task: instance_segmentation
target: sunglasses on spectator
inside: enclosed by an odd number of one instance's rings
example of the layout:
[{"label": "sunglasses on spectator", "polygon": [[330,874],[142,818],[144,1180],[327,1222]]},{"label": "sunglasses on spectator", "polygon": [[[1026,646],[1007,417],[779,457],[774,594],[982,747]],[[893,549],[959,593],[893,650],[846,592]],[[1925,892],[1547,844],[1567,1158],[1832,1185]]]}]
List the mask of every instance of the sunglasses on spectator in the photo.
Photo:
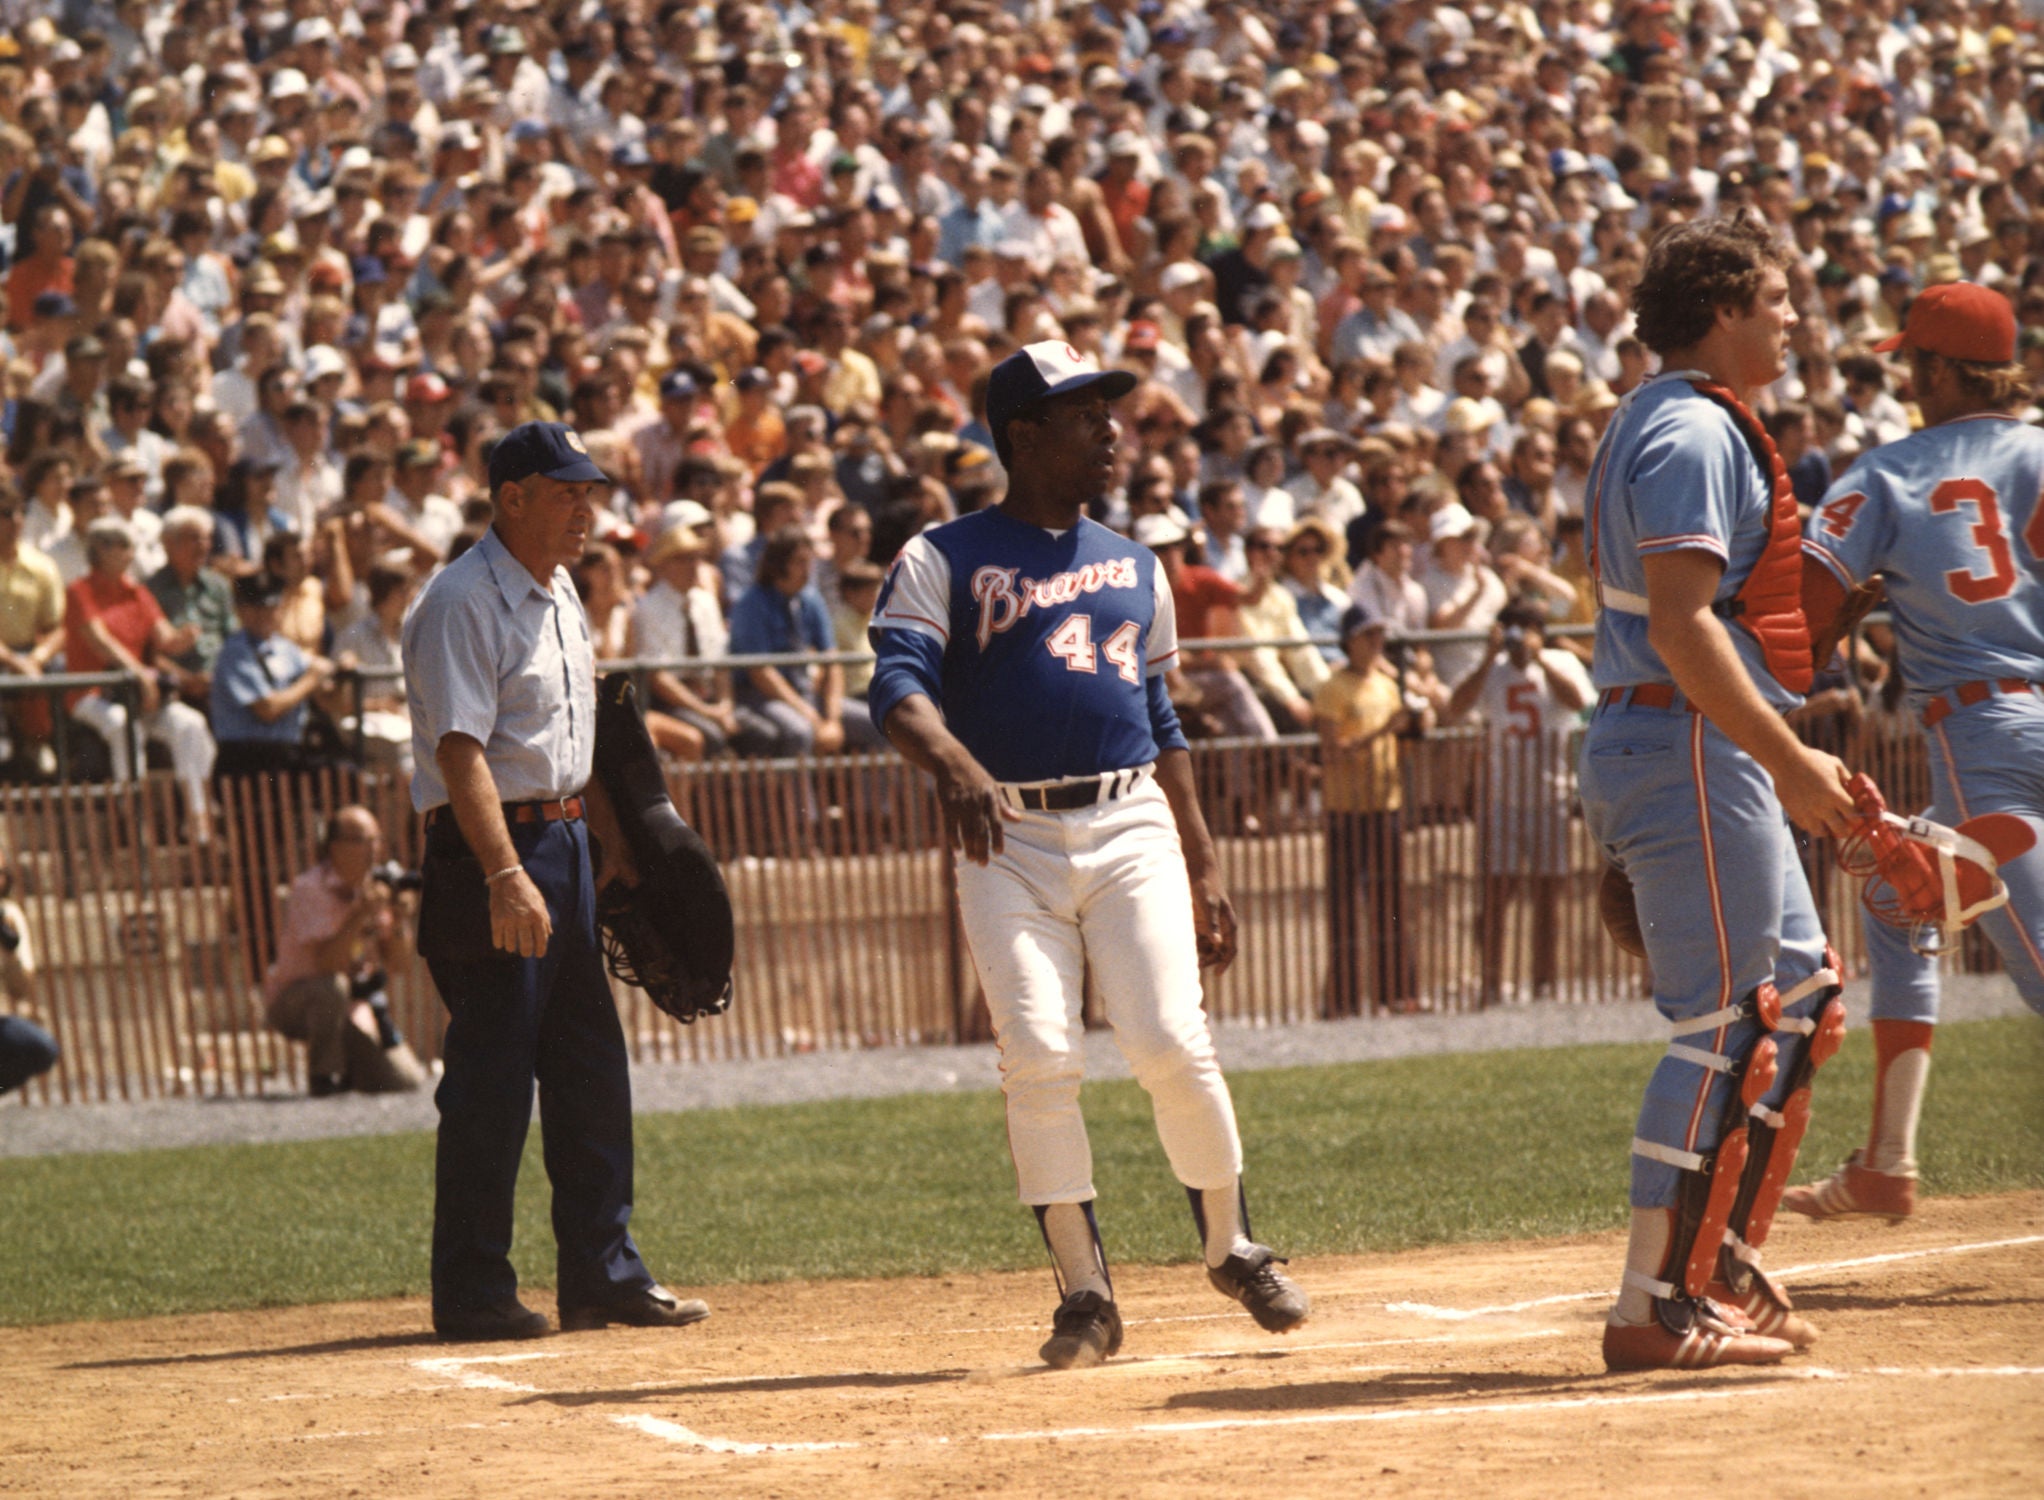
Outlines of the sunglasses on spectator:
[{"label": "sunglasses on spectator", "polygon": [[1287,550],[1291,555],[1300,556],[1324,556],[1328,555],[1328,549],[1323,543],[1311,542],[1300,542],[1294,544]]}]

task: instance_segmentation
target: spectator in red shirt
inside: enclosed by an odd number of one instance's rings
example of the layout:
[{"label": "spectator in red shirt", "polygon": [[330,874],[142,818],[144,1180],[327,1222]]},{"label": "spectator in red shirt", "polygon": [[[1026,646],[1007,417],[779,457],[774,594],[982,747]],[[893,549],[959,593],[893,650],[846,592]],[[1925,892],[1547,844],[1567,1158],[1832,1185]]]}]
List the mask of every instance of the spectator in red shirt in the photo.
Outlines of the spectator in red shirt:
[{"label": "spectator in red shirt", "polygon": [[[89,571],[68,588],[65,622],[66,667],[73,672],[123,671],[133,677],[140,708],[138,724],[144,737],[168,746],[175,775],[187,798],[187,826],[191,843],[210,842],[211,820],[206,788],[215,760],[215,745],[203,714],[176,698],[175,687],[167,694],[154,665],[188,651],[197,641],[198,625],[172,628],[152,593],[128,573],[136,546],[127,521],[108,515],[94,521],[85,534]],[[101,688],[74,695],[67,705],[73,718],[99,735],[109,747],[115,782],[134,779],[127,705]]]},{"label": "spectator in red shirt", "polygon": [[[1134,540],[1155,552],[1171,590],[1179,640],[1240,638],[1245,634],[1237,606],[1241,591],[1212,568],[1186,560],[1192,534],[1178,515],[1168,514],[1142,516],[1135,525]],[[1199,693],[1198,709],[1221,736],[1276,740],[1276,727],[1231,655],[1217,652],[1198,652],[1185,655],[1184,677]]]}]

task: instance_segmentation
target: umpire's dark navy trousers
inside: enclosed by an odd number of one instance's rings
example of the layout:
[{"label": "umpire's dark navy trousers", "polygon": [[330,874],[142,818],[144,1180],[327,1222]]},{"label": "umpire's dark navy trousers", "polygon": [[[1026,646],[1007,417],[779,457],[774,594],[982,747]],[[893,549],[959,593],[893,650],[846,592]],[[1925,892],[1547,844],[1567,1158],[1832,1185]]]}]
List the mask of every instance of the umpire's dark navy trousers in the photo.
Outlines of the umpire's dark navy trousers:
[{"label": "umpire's dark navy trousers", "polygon": [[440,1115],[432,1260],[433,1308],[444,1316],[505,1304],[516,1294],[516,1276],[510,1261],[515,1186],[537,1081],[557,1252],[559,1299],[565,1307],[604,1303],[652,1282],[628,1231],[633,1195],[632,1122],[627,1052],[596,938],[594,890],[586,825],[578,820],[513,824],[509,830],[525,869],[546,901],[554,930],[546,953],[532,960],[489,949],[485,873],[467,852],[451,817],[442,817],[428,833],[420,945],[450,1015],[444,1046],[444,1074],[435,1098]]}]

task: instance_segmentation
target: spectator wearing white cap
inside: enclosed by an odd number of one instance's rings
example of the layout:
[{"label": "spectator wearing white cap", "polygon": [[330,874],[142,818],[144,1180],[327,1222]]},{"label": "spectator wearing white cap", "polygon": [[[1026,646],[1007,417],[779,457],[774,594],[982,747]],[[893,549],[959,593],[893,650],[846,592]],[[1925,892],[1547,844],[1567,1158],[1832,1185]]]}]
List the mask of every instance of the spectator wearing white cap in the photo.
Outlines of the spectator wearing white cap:
[{"label": "spectator wearing white cap", "polygon": [[[1434,513],[1429,524],[1429,552],[1417,575],[1429,605],[1428,627],[1438,630],[1481,633],[1487,631],[1508,601],[1507,590],[1495,572],[1482,560],[1479,524],[1465,506],[1453,501]],[[1463,682],[1482,657],[1484,644],[1480,641],[1439,643],[1434,650],[1438,673],[1444,682]]]},{"label": "spectator wearing white cap", "polygon": [[1283,213],[1274,202],[1257,203],[1243,218],[1241,244],[1214,257],[1209,264],[1216,284],[1215,303],[1229,325],[1250,325],[1258,295],[1270,284],[1269,264],[1272,246],[1287,223]]}]

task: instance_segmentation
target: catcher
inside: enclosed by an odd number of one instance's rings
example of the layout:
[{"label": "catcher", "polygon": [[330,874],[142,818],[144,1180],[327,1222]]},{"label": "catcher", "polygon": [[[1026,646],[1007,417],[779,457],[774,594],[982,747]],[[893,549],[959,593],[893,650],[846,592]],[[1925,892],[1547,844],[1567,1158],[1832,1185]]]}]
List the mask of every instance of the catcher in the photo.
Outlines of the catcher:
[{"label": "catcher", "polygon": [[[632,1239],[633,1149],[628,1057],[597,937],[595,880],[586,812],[604,813],[606,777],[593,780],[596,683],[588,622],[567,573],[586,545],[594,496],[609,484],[574,430],[557,423],[525,423],[503,436],[489,460],[492,529],[427,585],[404,628],[407,694],[414,739],[413,799],[427,826],[418,943],[449,1012],[440,1089],[432,1265],[433,1327],[446,1340],[525,1339],[549,1332],[547,1316],[520,1303],[510,1254],[516,1181],[537,1079],[558,1256],[558,1307],[562,1330],[690,1324],[709,1316],[705,1303],[679,1298],[655,1282]],[[610,838],[605,885],[627,878],[611,869],[632,848],[641,892],[666,882],[658,858],[673,827]],[[649,805],[624,773],[622,807],[643,816]],[[710,925],[729,955],[728,919]],[[643,953],[636,956],[656,981],[668,977]]]}]

